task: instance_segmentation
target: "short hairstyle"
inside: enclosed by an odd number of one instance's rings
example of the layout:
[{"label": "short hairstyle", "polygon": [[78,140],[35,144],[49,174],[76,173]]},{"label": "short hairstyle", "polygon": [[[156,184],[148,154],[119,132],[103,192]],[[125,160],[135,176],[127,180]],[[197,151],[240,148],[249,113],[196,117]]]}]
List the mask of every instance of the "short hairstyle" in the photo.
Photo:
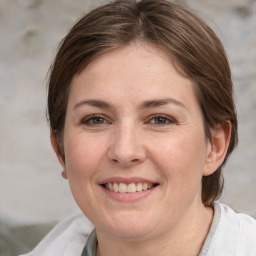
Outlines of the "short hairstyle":
[{"label": "short hairstyle", "polygon": [[231,125],[231,138],[224,162],[212,175],[202,177],[202,202],[206,205],[210,205],[221,196],[223,186],[222,167],[238,142],[236,112],[233,99],[233,87],[230,69],[224,48],[213,30],[200,18],[196,15],[183,3],[178,3],[174,1],[160,0],[118,0],[97,8],[85,15],[74,25],[66,36],[61,42],[56,56],[49,73],[48,94],[48,118],[51,130],[56,137],[59,151],[64,160],[63,135],[64,125],[71,81],[75,75],[82,71],[91,61],[104,52],[124,46],[135,41],[140,41],[156,45],[162,49],[170,58],[171,62],[180,74],[192,80],[194,92],[203,114],[205,136],[211,141],[211,130],[220,124],[225,126],[229,121]]}]

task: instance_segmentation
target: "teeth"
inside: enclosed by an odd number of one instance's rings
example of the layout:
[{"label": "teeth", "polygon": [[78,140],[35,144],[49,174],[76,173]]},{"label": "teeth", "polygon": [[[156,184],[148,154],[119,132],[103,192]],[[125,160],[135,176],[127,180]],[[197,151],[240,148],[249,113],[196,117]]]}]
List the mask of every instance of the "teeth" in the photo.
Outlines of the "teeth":
[{"label": "teeth", "polygon": [[130,193],[135,193],[136,191],[136,187],[135,183],[130,183],[132,184],[128,184],[127,188],[127,192]]},{"label": "teeth", "polygon": [[119,186],[118,192],[123,193],[127,192],[127,185],[123,183],[120,183]]},{"label": "teeth", "polygon": [[137,186],[137,191],[140,192],[143,190],[143,186],[142,183],[138,183]]},{"label": "teeth", "polygon": [[108,183],[104,185],[105,188],[111,191],[122,193],[132,193],[144,191],[151,189],[154,187],[152,183],[136,183],[138,184],[132,183],[128,184],[122,183]]},{"label": "teeth", "polygon": [[148,188],[148,183],[143,183],[142,187],[143,191],[146,191]]},{"label": "teeth", "polygon": [[113,186],[113,191],[118,192],[119,188],[118,184],[116,183],[114,183]]},{"label": "teeth", "polygon": [[149,189],[153,188],[153,184],[148,184],[148,189]]}]

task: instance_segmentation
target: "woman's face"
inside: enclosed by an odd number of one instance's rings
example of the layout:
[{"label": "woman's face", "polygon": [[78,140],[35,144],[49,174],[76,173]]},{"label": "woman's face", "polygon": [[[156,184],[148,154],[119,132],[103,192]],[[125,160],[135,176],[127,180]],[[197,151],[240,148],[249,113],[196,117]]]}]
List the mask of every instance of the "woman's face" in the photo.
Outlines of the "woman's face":
[{"label": "woman's face", "polygon": [[97,232],[119,237],[134,238],[141,238],[157,236],[190,218],[202,206],[201,197],[201,179],[207,167],[207,162],[210,146],[205,136],[201,111],[192,89],[192,82],[178,74],[163,51],[151,45],[137,43],[104,53],[93,61],[80,73],[75,76],[72,81],[66,116],[64,134],[65,170],[74,198],[84,213],[95,225]]}]

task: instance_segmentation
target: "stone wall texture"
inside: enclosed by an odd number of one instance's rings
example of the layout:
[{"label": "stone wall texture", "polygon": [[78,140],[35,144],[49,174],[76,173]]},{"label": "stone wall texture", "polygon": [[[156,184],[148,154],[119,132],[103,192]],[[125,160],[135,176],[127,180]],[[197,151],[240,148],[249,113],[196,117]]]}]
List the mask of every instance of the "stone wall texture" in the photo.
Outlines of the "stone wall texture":
[{"label": "stone wall texture", "polygon": [[[13,225],[40,223],[58,220],[78,210],[73,200],[66,180],[61,177],[61,169],[50,145],[49,130],[45,115],[46,101],[46,80],[47,71],[55,53],[58,43],[72,25],[84,12],[106,1],[86,0],[0,0],[0,219]],[[244,211],[252,214],[256,214],[256,88],[256,0],[189,0],[188,3],[209,23],[219,36],[227,51],[231,65],[236,93],[236,101],[239,120],[239,145],[225,168],[225,188],[222,200],[238,211]]]}]

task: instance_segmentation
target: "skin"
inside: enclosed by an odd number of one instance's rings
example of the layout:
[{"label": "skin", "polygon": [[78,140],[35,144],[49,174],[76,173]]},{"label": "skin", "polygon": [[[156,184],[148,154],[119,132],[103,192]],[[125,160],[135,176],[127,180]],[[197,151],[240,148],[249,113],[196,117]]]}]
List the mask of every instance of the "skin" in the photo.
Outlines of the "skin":
[{"label": "skin", "polygon": [[[192,81],[178,74],[163,51],[155,46],[137,42],[105,53],[96,58],[81,72],[73,78],[68,102],[64,133],[65,164],[58,151],[55,136],[51,135],[52,144],[63,167],[64,175],[69,181],[72,193],[78,205],[95,226],[98,239],[97,255],[179,255],[198,255],[209,230],[213,216],[213,209],[202,204],[201,197],[201,182],[202,176],[211,174],[219,167],[225,156],[230,135],[230,127],[226,128],[219,126],[213,131],[213,138],[210,143],[204,134],[202,114],[194,94]],[[121,180],[128,183],[145,179],[157,185],[153,190],[136,198],[136,193],[131,196],[116,197],[101,186],[103,182]]]}]

